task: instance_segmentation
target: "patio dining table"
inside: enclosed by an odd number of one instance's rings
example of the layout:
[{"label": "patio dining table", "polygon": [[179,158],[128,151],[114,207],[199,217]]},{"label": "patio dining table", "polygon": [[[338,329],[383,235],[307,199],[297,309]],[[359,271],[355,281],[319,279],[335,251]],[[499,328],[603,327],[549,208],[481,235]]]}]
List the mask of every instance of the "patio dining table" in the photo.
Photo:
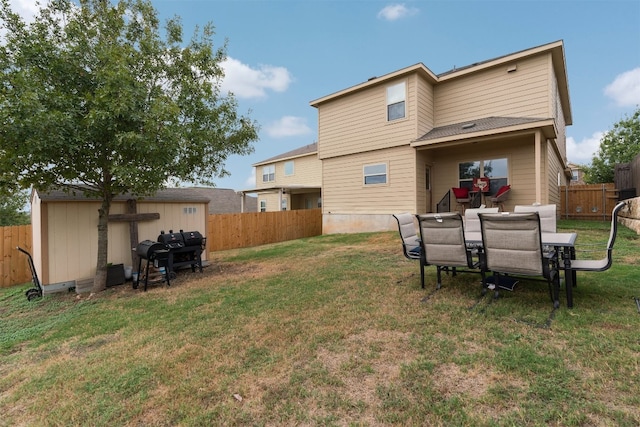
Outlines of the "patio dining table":
[{"label": "patio dining table", "polygon": [[[577,237],[577,233],[573,232],[556,233],[542,232],[541,237],[542,245],[553,247],[558,253],[562,255],[564,265],[563,268],[565,272],[565,282],[567,302],[567,307],[572,308],[573,304],[572,288],[577,284],[575,271],[571,270],[571,262],[575,257],[575,244]],[[465,242],[469,245],[482,246],[482,235],[480,231],[465,231]]]}]

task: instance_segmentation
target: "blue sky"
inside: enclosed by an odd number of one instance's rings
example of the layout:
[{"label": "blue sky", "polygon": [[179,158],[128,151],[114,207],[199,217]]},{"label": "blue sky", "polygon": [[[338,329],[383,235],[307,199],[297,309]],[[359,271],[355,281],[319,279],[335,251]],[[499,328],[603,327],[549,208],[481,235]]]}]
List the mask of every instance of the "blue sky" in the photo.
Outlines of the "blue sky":
[{"label": "blue sky", "polygon": [[[152,0],[162,20],[180,15],[187,36],[191,35],[195,27],[211,22],[217,31],[213,41],[218,45],[228,41],[224,89],[233,91],[238,101],[240,114],[247,113],[260,124],[261,130],[252,155],[232,157],[225,163],[232,176],[216,180],[217,188],[252,189],[256,183],[252,164],[317,140],[317,110],[309,105],[310,101],[360,83],[373,76],[379,76],[421,62],[435,74],[559,40],[564,40],[573,122],[567,129],[569,162],[589,163],[602,135],[621,119],[632,114],[640,104],[640,0],[508,0],[391,1],[363,0]],[[16,9],[28,14],[35,2],[31,0],[13,0]]]}]

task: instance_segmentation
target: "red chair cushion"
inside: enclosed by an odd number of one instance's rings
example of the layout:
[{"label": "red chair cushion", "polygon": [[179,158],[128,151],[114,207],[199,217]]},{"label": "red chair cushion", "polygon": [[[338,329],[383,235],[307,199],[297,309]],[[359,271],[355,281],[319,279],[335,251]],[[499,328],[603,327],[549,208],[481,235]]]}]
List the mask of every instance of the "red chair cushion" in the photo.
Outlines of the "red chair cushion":
[{"label": "red chair cushion", "polygon": [[465,187],[461,188],[452,188],[452,192],[453,191],[456,198],[457,199],[461,199],[468,198],[469,194],[469,189]]},{"label": "red chair cushion", "polygon": [[505,185],[501,187],[500,187],[498,191],[497,192],[494,197],[498,197],[499,196],[505,192],[509,190],[510,190],[510,185]]}]

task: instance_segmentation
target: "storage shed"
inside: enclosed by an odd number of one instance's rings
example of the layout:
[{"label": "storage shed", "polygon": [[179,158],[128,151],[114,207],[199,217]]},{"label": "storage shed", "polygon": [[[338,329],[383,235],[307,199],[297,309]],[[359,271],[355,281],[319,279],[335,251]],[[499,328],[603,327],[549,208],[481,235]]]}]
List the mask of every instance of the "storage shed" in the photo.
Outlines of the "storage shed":
[{"label": "storage shed", "polygon": [[[98,213],[101,203],[99,199],[86,197],[82,192],[68,193],[61,191],[43,192],[34,189],[31,196],[32,246],[34,264],[45,294],[75,287],[78,282],[86,282],[94,277],[97,263],[98,225]],[[132,235],[137,234],[137,241],[151,240],[156,241],[161,231],[199,231],[203,236],[207,235],[207,223],[210,199],[189,188],[162,189],[153,196],[138,199],[125,195],[117,196],[111,204],[108,240],[108,263],[115,265],[133,266]],[[207,257],[206,249],[202,254],[203,262]]]}]

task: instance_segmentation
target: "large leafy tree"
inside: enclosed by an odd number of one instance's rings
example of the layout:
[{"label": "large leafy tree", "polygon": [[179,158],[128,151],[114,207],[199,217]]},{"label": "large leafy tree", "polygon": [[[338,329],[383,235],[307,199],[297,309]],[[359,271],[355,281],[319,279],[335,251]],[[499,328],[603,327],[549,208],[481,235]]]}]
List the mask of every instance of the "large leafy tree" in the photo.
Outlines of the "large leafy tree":
[{"label": "large leafy tree", "polygon": [[7,0],[0,0],[0,22],[4,36],[0,51],[0,187],[7,189],[34,186],[41,189],[60,188],[70,191],[79,190],[102,201],[98,214],[98,253],[93,292],[105,289],[106,281],[108,216],[113,198],[119,194],[148,195],[163,187],[171,179],[213,185],[213,179],[227,174],[223,164],[230,154],[249,154],[253,149],[251,143],[257,139],[257,124],[245,116],[238,115],[235,97],[219,93],[223,72],[219,64],[226,56],[226,43],[214,49],[212,24],[196,29],[190,41],[184,41],[180,18],[174,17],[161,27],[156,11],[148,0],[121,0],[116,4],[107,0],[51,0],[29,25],[12,11]]},{"label": "large leafy tree", "polygon": [[30,217],[29,213],[24,211],[24,208],[28,201],[28,194],[24,192],[18,192],[14,194],[2,194],[0,191],[0,226],[24,225],[30,223]]},{"label": "large leafy tree", "polygon": [[595,183],[607,183],[614,182],[614,177],[615,165],[621,163],[627,163],[632,161],[636,155],[640,154],[640,108],[638,108],[632,116],[626,117],[615,124],[612,129],[605,133],[602,139],[597,153],[593,156],[591,165],[582,167],[585,174],[585,182],[592,184]]}]

